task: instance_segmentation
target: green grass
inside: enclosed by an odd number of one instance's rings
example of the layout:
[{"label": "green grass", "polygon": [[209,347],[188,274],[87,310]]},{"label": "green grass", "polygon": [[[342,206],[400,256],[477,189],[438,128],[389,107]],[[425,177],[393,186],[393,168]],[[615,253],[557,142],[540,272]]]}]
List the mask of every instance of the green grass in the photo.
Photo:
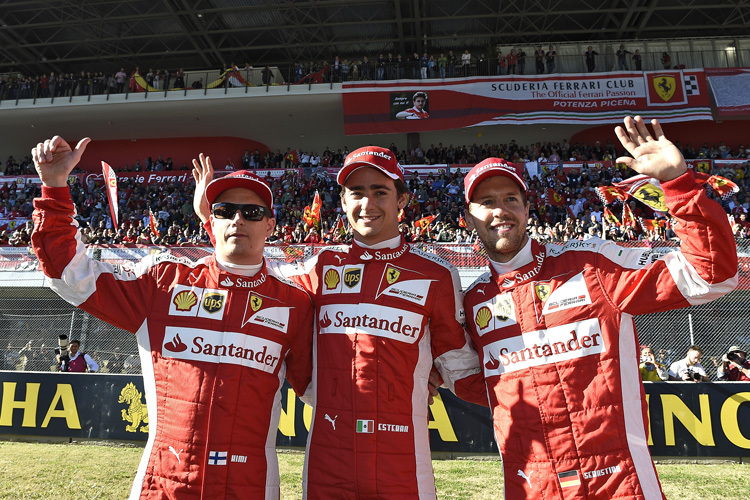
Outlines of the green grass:
[{"label": "green grass", "polygon": [[[19,500],[54,499],[59,500],[78,500],[83,497],[92,500],[120,500],[127,498],[143,449],[139,447],[111,446],[87,444],[49,444],[0,441],[0,499]],[[660,463],[657,467],[666,496],[670,499],[694,499],[709,500],[750,499],[750,470],[746,464],[727,463],[715,465],[703,463],[685,465]],[[502,469],[500,460],[437,460],[433,461],[439,498],[443,500],[499,500],[502,496]],[[280,452],[279,459],[282,482],[281,495],[284,500],[302,498],[301,477],[304,454],[297,452]]]}]

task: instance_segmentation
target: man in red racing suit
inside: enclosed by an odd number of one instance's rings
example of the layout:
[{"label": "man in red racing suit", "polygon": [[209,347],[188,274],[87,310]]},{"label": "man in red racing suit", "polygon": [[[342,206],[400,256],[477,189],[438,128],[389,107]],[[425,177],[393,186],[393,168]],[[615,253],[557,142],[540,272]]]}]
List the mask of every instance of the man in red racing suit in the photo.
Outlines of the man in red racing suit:
[{"label": "man in red racing suit", "polygon": [[[314,362],[313,384],[303,400],[314,407],[303,476],[303,490],[305,499],[353,499],[427,500],[436,498],[428,431],[428,378],[434,363],[448,387],[460,397],[487,406],[487,397],[479,368],[478,359],[463,328],[463,313],[457,269],[443,259],[410,246],[399,233],[397,212],[405,206],[408,196],[402,169],[390,150],[372,146],[359,149],[348,155],[337,178],[342,187],[341,203],[354,232],[353,245],[330,247],[301,265],[276,265],[274,270],[303,284],[312,294],[316,312],[316,331],[313,344]],[[203,220],[205,208],[199,195],[195,201],[196,211]],[[209,163],[203,172],[210,177],[213,173]]]},{"label": "man in red racing suit", "polygon": [[485,388],[473,395],[469,390],[482,382],[477,357],[463,328],[463,313],[457,269],[443,259],[410,246],[398,230],[398,212],[408,201],[401,167],[390,150],[369,145],[348,155],[337,179],[342,186],[341,204],[353,229],[354,240],[351,246],[329,248],[305,264],[299,279],[312,294],[316,312],[316,331],[314,339],[313,420],[309,433],[304,475],[305,499],[333,499],[436,499],[428,430],[428,377],[434,363],[448,387],[461,397],[487,405]]},{"label": "man in red racing suit", "polygon": [[312,306],[308,294],[297,286],[268,274],[262,257],[263,241],[273,228],[272,212],[261,208],[272,206],[271,192],[263,181],[241,171],[213,182],[206,193],[224,212],[214,212],[211,223],[218,240],[215,254],[196,263],[164,254],[143,260],[131,269],[92,260],[87,256],[73,216],[74,208],[65,179],[82,155],[88,140],[81,141],[74,151],[58,136],[37,146],[32,153],[43,184],[41,198],[35,200],[33,247],[53,290],[70,303],[115,326],[136,334],[141,358],[148,413],[149,437],[133,486],[130,499],[279,499],[279,476],[275,445],[281,406],[280,389],[285,375],[300,394],[304,391],[311,377]]},{"label": "man in red racing suit", "polygon": [[632,316],[706,303],[732,290],[737,284],[737,259],[733,236],[724,209],[707,197],[675,147],[664,136],[657,121],[652,122],[656,133],[652,138],[640,117],[625,119],[626,129],[617,127],[618,137],[634,158],[617,158],[637,171],[660,180],[671,215],[676,219],[675,230],[682,242],[681,251],[658,255],[647,249],[629,249],[596,238],[559,245],[541,245],[526,236],[527,206],[524,181],[516,167],[498,159],[488,159],[474,167],[464,180],[469,227],[476,229],[491,259],[490,272],[479,278],[466,292],[465,303],[468,330],[480,355],[492,410],[495,435],[503,460],[506,499],[663,499],[661,488],[647,445],[646,401],[638,370],[639,344]]}]

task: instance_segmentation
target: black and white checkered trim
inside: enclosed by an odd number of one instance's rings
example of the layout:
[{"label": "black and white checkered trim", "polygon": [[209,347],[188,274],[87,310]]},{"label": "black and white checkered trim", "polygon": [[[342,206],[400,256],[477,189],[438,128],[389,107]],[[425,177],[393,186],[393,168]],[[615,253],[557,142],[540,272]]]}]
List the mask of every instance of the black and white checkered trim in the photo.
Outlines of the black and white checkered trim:
[{"label": "black and white checkered trim", "polygon": [[684,83],[685,87],[686,95],[700,95],[699,87],[697,77],[696,75],[684,75]]}]

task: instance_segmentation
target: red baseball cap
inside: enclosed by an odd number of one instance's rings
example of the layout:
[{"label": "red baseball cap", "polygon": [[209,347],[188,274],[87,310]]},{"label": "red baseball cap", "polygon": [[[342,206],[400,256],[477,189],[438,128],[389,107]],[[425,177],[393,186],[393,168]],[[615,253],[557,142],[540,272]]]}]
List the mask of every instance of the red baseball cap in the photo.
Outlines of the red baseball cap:
[{"label": "red baseball cap", "polygon": [[466,203],[470,202],[473,191],[477,185],[487,178],[498,175],[508,177],[517,183],[521,188],[523,192],[527,192],[527,187],[522,175],[523,171],[523,166],[518,164],[508,162],[499,158],[488,158],[474,166],[464,178],[464,187]]},{"label": "red baseball cap", "polygon": [[377,168],[389,177],[395,180],[404,180],[404,170],[398,162],[393,152],[385,148],[374,146],[366,146],[358,149],[352,152],[345,158],[344,165],[337,174],[337,182],[342,186],[348,177],[357,169],[363,167],[370,167]]},{"label": "red baseball cap", "polygon": [[265,181],[247,170],[240,170],[214,180],[207,186],[205,195],[209,205],[212,205],[217,197],[226,190],[233,188],[242,188],[250,190],[259,195],[269,209],[273,209],[273,195],[271,189]]}]

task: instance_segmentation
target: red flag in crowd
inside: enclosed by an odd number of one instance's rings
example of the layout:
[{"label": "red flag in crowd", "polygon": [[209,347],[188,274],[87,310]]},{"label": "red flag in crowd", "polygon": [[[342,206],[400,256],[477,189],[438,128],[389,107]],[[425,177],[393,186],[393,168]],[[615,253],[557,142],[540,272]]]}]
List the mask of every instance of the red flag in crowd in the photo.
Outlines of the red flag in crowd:
[{"label": "red flag in crowd", "polygon": [[547,195],[547,200],[548,204],[554,206],[561,207],[565,206],[565,199],[552,188],[548,188]]},{"label": "red flag in crowd", "polygon": [[322,204],[320,196],[318,191],[316,191],[312,204],[312,206],[309,205],[305,207],[303,217],[304,222],[309,226],[314,226],[318,227],[320,223],[320,213]]},{"label": "red flag in crowd", "polygon": [[640,174],[615,184],[616,187],[645,204],[654,210],[665,213],[669,211],[665,203],[665,197],[658,180],[642,174]]},{"label": "red flag in crowd", "polygon": [[342,237],[346,234],[346,230],[344,226],[344,222],[342,216],[338,215],[335,222],[326,234],[329,239],[334,239],[336,235],[342,236]]},{"label": "red flag in crowd", "polygon": [[458,221],[459,227],[464,228],[466,228],[467,227],[466,222],[463,216],[464,215],[459,215],[459,219]]},{"label": "red flag in crowd", "polygon": [[639,221],[642,228],[647,231],[656,231],[658,228],[663,227],[663,222],[665,221],[661,221],[654,219],[648,219],[640,218]]},{"label": "red flag in crowd", "polygon": [[627,203],[623,204],[623,215],[622,217],[624,226],[629,227],[636,228],[638,224],[636,219],[631,209]]},{"label": "red flag in crowd", "polygon": [[436,219],[437,215],[431,215],[422,218],[416,221],[415,221],[414,225],[415,229],[418,229],[420,235],[424,233],[429,228],[431,223]]},{"label": "red flag in crowd", "polygon": [[117,177],[110,165],[103,161],[101,162],[105,183],[105,190],[107,194],[109,204],[115,230],[119,227],[118,216],[118,206],[117,183]]},{"label": "red flag in crowd", "polygon": [[599,197],[605,205],[609,205],[613,203],[617,200],[625,200],[627,197],[626,193],[620,189],[614,186],[601,186],[596,188],[596,192]]},{"label": "red flag in crowd", "polygon": [[603,215],[605,219],[608,223],[609,224],[616,227],[620,227],[622,225],[621,224],[617,217],[613,214],[609,208],[605,206],[603,210]]},{"label": "red flag in crowd", "polygon": [[734,182],[726,178],[715,175],[708,176],[710,175],[699,172],[695,172],[694,175],[700,181],[709,185],[721,198],[725,199],[739,191],[739,186]]},{"label": "red flag in crowd", "polygon": [[158,225],[153,213],[150,208],[149,211],[149,226],[151,231],[156,237],[160,237],[160,234],[158,230]]}]

